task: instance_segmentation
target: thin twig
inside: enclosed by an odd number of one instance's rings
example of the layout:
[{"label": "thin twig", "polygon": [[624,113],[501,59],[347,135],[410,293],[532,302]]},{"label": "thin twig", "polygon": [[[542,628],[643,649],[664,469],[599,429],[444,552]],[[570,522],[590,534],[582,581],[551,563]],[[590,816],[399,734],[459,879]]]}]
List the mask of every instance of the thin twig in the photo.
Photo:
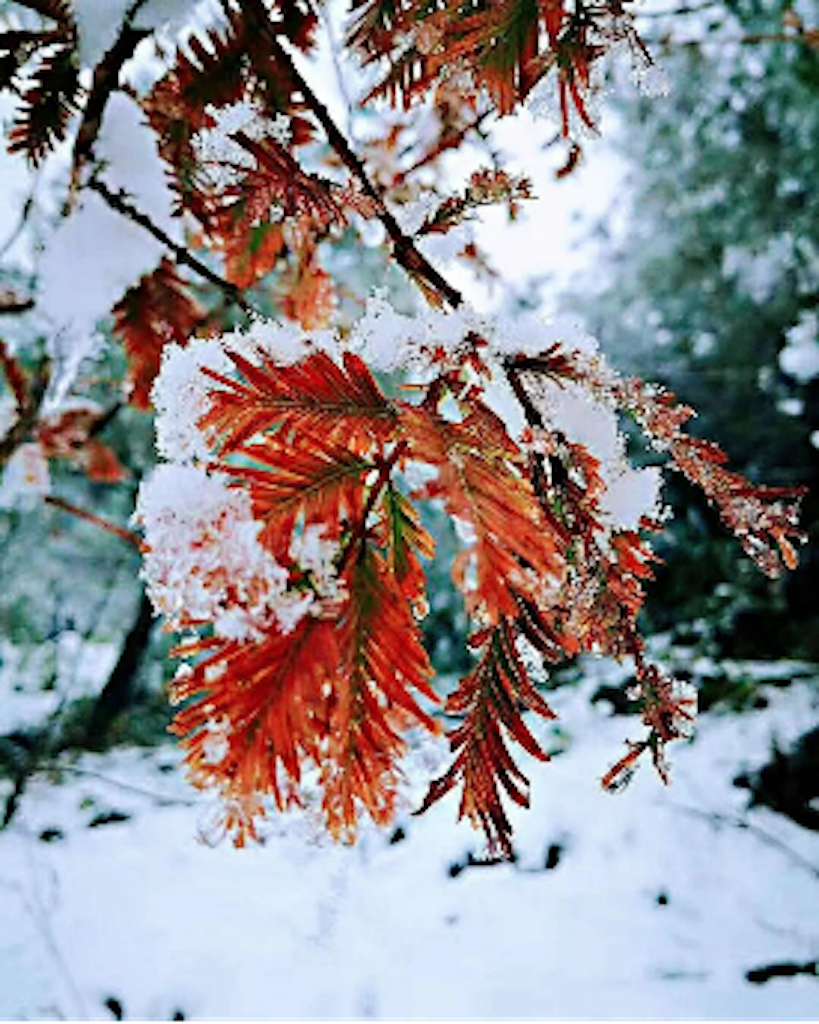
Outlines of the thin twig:
[{"label": "thin twig", "polygon": [[371,489],[356,528],[347,541],[341,555],[338,567],[338,572],[345,568],[358,545],[362,543],[366,536],[367,521],[377,501],[388,482],[393,469],[401,457],[407,454],[408,446],[406,441],[401,441],[396,446],[390,456],[381,463],[377,477]]},{"label": "thin twig", "polygon": [[[30,435],[36,424],[48,381],[48,363],[44,360],[33,379],[27,383],[28,392],[27,396],[16,395],[18,406],[16,419],[6,434],[0,438],[0,467],[2,467],[16,450]],[[5,364],[10,357],[6,356],[4,346],[0,342],[0,348],[5,356],[4,360]],[[10,377],[9,382],[16,393],[16,387]],[[9,364],[4,367],[9,372]]]},{"label": "thin twig", "polygon": [[97,527],[102,530],[115,536],[141,551],[141,542],[136,534],[93,513],[56,496],[48,495],[43,499],[47,504],[60,509]]},{"label": "thin twig", "polygon": [[150,30],[133,28],[133,20],[147,0],[134,0],[124,15],[121,29],[114,43],[95,68],[91,87],[85,106],[81,123],[75,139],[72,163],[72,188],[78,188],[82,168],[93,156],[93,150],[101,128],[104,112],[113,92],[118,86],[120,73],[125,63],[133,54],[139,43],[150,34]]},{"label": "thin twig", "polygon": [[143,228],[170,251],[178,264],[188,267],[220,290],[229,302],[236,305],[244,312],[249,315],[256,311],[245,298],[239,288],[215,272],[193,254],[184,246],[176,242],[144,213],[138,209],[124,191],[114,192],[97,177],[89,182],[87,187],[99,194],[110,207]]},{"label": "thin twig", "polygon": [[7,51],[14,51],[22,47],[41,48],[52,44],[68,42],[70,36],[65,28],[45,30],[7,30],[0,33],[0,49]]},{"label": "thin twig", "polygon": [[65,772],[80,777],[92,778],[117,788],[123,791],[150,798],[159,806],[196,806],[197,800],[187,798],[167,796],[121,780],[97,771],[68,764],[64,764],[57,760],[49,762],[44,762],[39,766],[43,770],[54,770],[60,772]]},{"label": "thin twig", "polygon": [[706,821],[714,827],[732,827],[747,831],[758,838],[762,842],[778,850],[790,859],[797,865],[819,879],[819,867],[784,842],[757,825],[740,816],[727,815],[717,812],[704,810],[670,801],[669,806],[676,809],[685,814]]},{"label": "thin twig", "polygon": [[25,229],[29,218],[34,210],[37,185],[35,182],[27,197],[22,207],[19,219],[13,230],[0,248],[0,258],[4,258]]}]

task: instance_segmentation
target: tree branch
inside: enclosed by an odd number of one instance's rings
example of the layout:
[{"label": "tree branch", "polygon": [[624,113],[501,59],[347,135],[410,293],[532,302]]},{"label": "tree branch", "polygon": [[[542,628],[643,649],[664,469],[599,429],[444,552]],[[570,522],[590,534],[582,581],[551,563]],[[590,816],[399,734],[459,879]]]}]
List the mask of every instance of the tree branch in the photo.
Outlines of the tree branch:
[{"label": "tree branch", "polygon": [[72,24],[70,17],[70,10],[66,5],[64,11],[60,12],[52,0],[16,0],[20,5],[62,25],[68,24]]},{"label": "tree branch", "polygon": [[56,496],[48,495],[43,499],[47,504],[60,509],[97,527],[119,538],[137,549],[141,551],[141,543],[136,534],[76,505]]},{"label": "tree branch", "polygon": [[150,642],[154,618],[151,601],[143,589],[135,619],[125,638],[118,660],[96,701],[87,727],[85,741],[89,749],[101,749],[114,721],[131,703],[138,671]]},{"label": "tree branch", "polygon": [[143,39],[150,35],[150,30],[133,28],[133,19],[147,0],[134,0],[125,15],[122,27],[115,42],[95,68],[92,84],[84,110],[82,121],[75,139],[72,162],[72,188],[77,188],[82,168],[93,156],[93,150],[100,131],[105,108],[114,90],[118,86],[121,69]]},{"label": "tree branch", "polygon": [[[296,86],[305,104],[322,128],[332,149],[358,182],[362,190],[375,205],[378,217],[392,242],[396,261],[412,278],[417,280],[455,309],[463,302],[462,294],[447,281],[417,248],[412,237],[405,233],[387,207],[382,192],[370,178],[362,161],[354,151],[346,137],[337,126],[328,110],[301,75],[290,56],[281,44],[278,31],[271,22],[262,0],[245,0],[245,9],[252,23],[268,44],[275,62],[283,68]],[[260,56],[254,52],[250,56],[255,63],[260,61]]]},{"label": "tree branch", "polygon": [[0,438],[0,467],[2,467],[16,450],[26,439],[36,425],[42,400],[46,390],[48,379],[48,364],[44,360],[32,381],[22,380],[17,377],[16,361],[7,355],[4,343],[0,342],[0,358],[17,402],[17,418],[4,436]]},{"label": "tree branch", "polygon": [[244,297],[240,289],[212,270],[184,246],[174,241],[144,213],[134,206],[126,193],[113,191],[97,177],[88,183],[87,187],[99,194],[110,207],[144,229],[169,250],[178,264],[188,267],[223,292],[229,303],[235,304],[244,312],[249,315],[255,311],[253,307]]},{"label": "tree branch", "polygon": [[13,296],[9,298],[5,294],[0,294],[0,315],[18,315],[31,310],[35,304],[33,299],[20,299]]}]

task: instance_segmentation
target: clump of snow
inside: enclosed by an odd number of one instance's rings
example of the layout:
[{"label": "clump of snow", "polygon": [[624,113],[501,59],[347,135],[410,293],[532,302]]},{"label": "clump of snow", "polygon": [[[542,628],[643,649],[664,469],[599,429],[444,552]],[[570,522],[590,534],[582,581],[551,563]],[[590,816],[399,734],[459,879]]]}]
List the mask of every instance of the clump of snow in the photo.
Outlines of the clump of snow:
[{"label": "clump of snow", "polygon": [[114,44],[133,0],[73,0],[72,9],[74,20],[77,27],[79,60],[83,67],[94,67]]},{"label": "clump of snow", "polygon": [[369,299],[362,315],[353,325],[349,345],[370,365],[379,371],[390,372],[402,368],[424,372],[433,367],[459,360],[474,344],[475,337],[482,339],[484,356],[501,358],[516,355],[538,355],[558,344],[585,357],[595,356],[598,343],[568,318],[545,319],[525,311],[495,315],[480,313],[466,304],[452,311],[426,307],[410,315],[397,312],[382,291],[376,291]]},{"label": "clump of snow", "polygon": [[2,394],[0,397],[0,439],[4,439],[10,431],[18,418],[18,408],[16,400],[11,394]]},{"label": "clump of snow", "polygon": [[658,467],[635,468],[629,465],[624,461],[610,472],[606,489],[600,500],[601,511],[603,520],[614,528],[629,531],[638,531],[642,517],[656,520],[661,503],[662,473]]},{"label": "clump of snow", "polygon": [[538,385],[539,409],[544,413],[553,428],[560,431],[570,442],[584,446],[603,467],[620,467],[624,456],[624,439],[619,430],[615,407],[593,396],[583,387],[571,381],[558,382],[547,378],[539,378]]},{"label": "clump of snow", "polygon": [[203,173],[209,184],[218,189],[223,189],[241,181],[245,172],[256,167],[256,158],[234,138],[240,132],[256,142],[269,137],[283,145],[289,143],[291,136],[290,118],[283,114],[278,114],[272,119],[268,119],[256,103],[243,100],[221,107],[210,104],[205,108],[212,121],[212,126],[200,130],[192,137],[192,144]]},{"label": "clump of snow", "polygon": [[48,460],[39,442],[28,442],[19,446],[13,453],[5,465],[0,482],[0,509],[13,509],[26,510],[36,506],[51,490],[51,485]]},{"label": "clump of snow", "polygon": [[[134,519],[143,527],[146,548],[142,572],[154,607],[173,630],[212,622],[216,636],[237,640],[257,639],[273,627],[288,635],[307,614],[321,614],[326,604],[335,604],[347,595],[337,575],[336,566],[340,544],[324,536],[324,527],[311,524],[292,536],[289,553],[294,565],[285,568],[258,541],[263,523],[254,519],[249,491],[239,486],[230,486],[227,475],[207,472],[198,466],[161,464],[140,487]],[[291,588],[292,569],[309,580]]]},{"label": "clump of snow", "polygon": [[819,318],[813,310],[802,313],[797,323],[786,332],[787,343],[779,353],[779,364],[782,370],[802,385],[819,376]]},{"label": "clump of snow", "polygon": [[222,373],[228,373],[232,366],[221,344],[216,339],[195,339],[186,346],[172,344],[164,346],[160,372],[155,379],[151,394],[155,410],[156,447],[161,456],[169,461],[183,463],[208,460],[213,454],[210,440],[199,427],[199,421],[208,410],[208,395],[214,384],[202,371],[206,368]]},{"label": "clump of snow", "polygon": [[259,544],[258,535],[262,524],[254,520],[248,492],[228,486],[227,477],[190,466],[162,465],[140,486],[135,518],[144,527],[146,550],[142,572],[154,607],[174,629],[180,630],[188,621],[213,623],[216,634],[237,640],[259,635],[280,613],[288,632],[308,609],[300,597],[287,594],[288,572]]},{"label": "clump of snow", "polygon": [[[49,401],[54,406],[68,393],[81,363],[96,347],[96,328],[124,293],[144,275],[154,270],[164,254],[164,247],[142,227],[110,208],[99,194],[83,190],[72,213],[60,222],[49,237],[39,264],[37,306],[49,325],[50,349],[53,365]],[[174,239],[180,237],[179,222],[172,217],[173,199],[152,131],[143,123],[138,105],[123,93],[114,93],[107,106],[97,144],[97,153],[105,165],[100,177],[112,191],[125,193],[127,199]]]},{"label": "clump of snow", "polygon": [[72,10],[78,33],[78,49],[81,66],[93,68],[114,44],[126,20],[131,14],[134,27],[148,29],[163,29],[170,33],[187,22],[197,4],[196,0],[141,0],[82,0],[72,0]]},{"label": "clump of snow", "polygon": [[114,92],[108,102],[96,146],[96,152],[104,168],[102,178],[111,189],[127,193],[141,212],[147,214],[155,224],[177,241],[183,240],[180,221],[173,216],[174,196],[167,177],[166,166],[158,151],[155,133],[148,125],[138,104],[124,93]]},{"label": "clump of snow", "polygon": [[43,415],[59,412],[70,404],[69,393],[82,368],[100,354],[104,345],[103,334],[90,330],[84,331],[70,325],[51,333],[47,340],[47,347],[52,369],[42,408]]},{"label": "clump of snow", "polygon": [[643,517],[657,520],[660,514],[661,470],[656,467],[639,469],[632,466],[627,458],[625,436],[620,432],[615,405],[603,397],[592,394],[578,383],[563,380],[559,382],[540,376],[532,389],[538,408],[549,426],[560,433],[571,443],[583,446],[599,464],[598,471],[606,487],[600,499],[601,522],[611,530],[637,530]]},{"label": "clump of snow", "polygon": [[567,316],[556,316],[547,319],[529,311],[523,310],[498,315],[491,320],[491,340],[492,350],[500,355],[540,355],[556,344],[591,359],[598,354],[600,344],[578,323]]}]

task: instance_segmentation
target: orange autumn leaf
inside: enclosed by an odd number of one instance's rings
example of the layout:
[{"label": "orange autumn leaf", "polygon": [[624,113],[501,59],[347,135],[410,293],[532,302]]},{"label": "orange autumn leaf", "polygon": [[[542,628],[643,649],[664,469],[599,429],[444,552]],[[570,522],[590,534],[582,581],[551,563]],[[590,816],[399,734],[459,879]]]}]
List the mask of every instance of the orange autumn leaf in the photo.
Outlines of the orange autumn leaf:
[{"label": "orange autumn leaf", "polygon": [[526,708],[549,720],[556,716],[533,686],[515,646],[515,630],[512,621],[503,618],[486,636],[480,661],[446,701],[446,714],[461,717],[461,722],[448,734],[454,758],[447,772],[432,783],[419,813],[426,810],[457,786],[461,787],[459,817],[466,817],[485,832],[491,855],[512,856],[512,827],[503,804],[503,796],[522,806],[529,806],[528,781],[512,759],[506,741],[507,735],[538,760],[545,761],[549,757],[523,721],[522,712]]},{"label": "orange autumn leaf", "polygon": [[285,438],[292,438],[302,433],[339,445],[367,447],[388,439],[395,433],[396,414],[362,360],[351,353],[345,353],[341,367],[322,352],[316,352],[295,365],[281,366],[261,355],[258,365],[236,353],[230,354],[241,380],[207,370],[203,371],[214,381],[209,410],[200,425],[218,434],[221,451],[227,452],[241,448],[256,434],[273,431]]},{"label": "orange autumn leaf", "polygon": [[[528,478],[522,470],[525,460],[493,413],[476,401],[462,422],[452,423],[424,406],[402,408],[401,419],[412,457],[436,467],[438,479],[426,488],[426,495],[442,498],[449,512],[469,524],[475,532],[475,541],[460,554],[453,569],[457,584],[466,590],[471,606],[484,609],[492,623],[516,611],[514,591],[525,593],[530,589],[531,574],[556,578],[562,573],[564,564],[558,541],[551,531]],[[466,577],[469,560],[475,557],[477,577],[474,594],[468,589]]]},{"label": "orange autumn leaf", "polygon": [[159,370],[163,347],[170,343],[184,345],[204,318],[204,311],[189,294],[173,263],[165,256],[155,271],[143,277],[141,281],[127,292],[114,308],[114,333],[123,343],[128,359],[129,401],[142,410],[150,407],[150,393],[153,382]]}]

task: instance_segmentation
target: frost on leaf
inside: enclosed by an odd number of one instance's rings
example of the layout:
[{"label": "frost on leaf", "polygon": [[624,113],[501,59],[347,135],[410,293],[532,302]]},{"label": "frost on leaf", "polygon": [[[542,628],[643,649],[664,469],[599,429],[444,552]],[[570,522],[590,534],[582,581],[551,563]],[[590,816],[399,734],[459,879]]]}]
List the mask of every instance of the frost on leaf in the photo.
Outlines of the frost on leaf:
[{"label": "frost on leaf", "polygon": [[[648,732],[604,778],[606,788],[619,788],[645,750],[666,779],[666,745],[689,734],[696,700],[646,660],[638,619],[656,559],[650,542],[667,515],[660,507],[661,467],[632,464],[619,421],[632,416],[648,435],[651,460],[663,453],[714,502],[763,568],[769,568],[773,542],[786,565],[793,561],[795,498],[750,484],[724,468],[721,450],[681,431],[691,412],[657,389],[615,375],[590,339],[576,334],[562,343],[556,327],[525,316],[516,322],[463,310],[399,317],[378,297],[348,334],[254,321],[247,330],[167,348],[153,392],[160,448],[170,460],[141,488],[138,514],[145,530],[145,575],[152,598],[173,628],[192,634],[177,649],[185,661],[172,690],[183,705],[175,721],[195,783],[222,793],[225,825],[241,843],[254,835],[267,798],[280,808],[307,800],[318,785],[320,811],[331,834],[350,841],[362,816],[388,823],[400,798],[402,757],[412,730],[439,731],[438,699],[420,625],[429,607],[423,561],[434,556],[434,543],[421,524],[418,502],[437,500],[454,520],[463,542],[451,568],[473,622],[476,662],[444,704],[453,763],[430,787],[423,810],[457,788],[461,815],[483,830],[492,854],[513,855],[510,804],[528,804],[528,782],[515,752],[545,760],[547,753],[531,719],[554,717],[537,688],[538,669],[586,653],[635,661],[640,714]],[[373,375],[367,361],[379,369],[406,368],[417,380],[409,389],[387,390]],[[527,425],[515,432],[504,415],[516,399]],[[409,466],[424,482],[408,490]]]}]

